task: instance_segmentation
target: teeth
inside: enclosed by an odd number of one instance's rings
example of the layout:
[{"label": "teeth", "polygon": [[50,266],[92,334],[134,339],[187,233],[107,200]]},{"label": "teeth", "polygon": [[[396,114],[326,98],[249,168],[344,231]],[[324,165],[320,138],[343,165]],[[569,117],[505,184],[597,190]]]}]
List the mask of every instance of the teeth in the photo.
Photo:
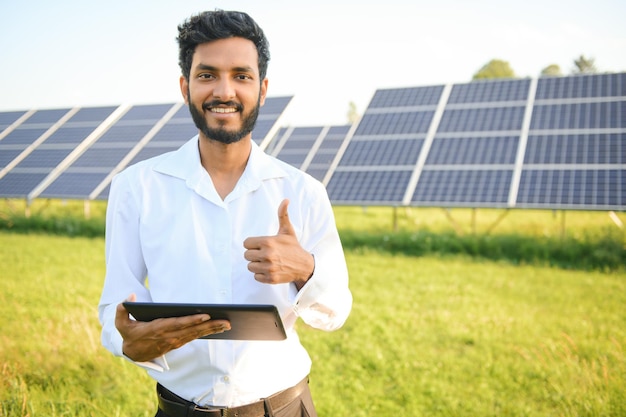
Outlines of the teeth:
[{"label": "teeth", "polygon": [[235,108],[210,108],[211,112],[220,113],[233,113],[237,111],[237,109]]}]

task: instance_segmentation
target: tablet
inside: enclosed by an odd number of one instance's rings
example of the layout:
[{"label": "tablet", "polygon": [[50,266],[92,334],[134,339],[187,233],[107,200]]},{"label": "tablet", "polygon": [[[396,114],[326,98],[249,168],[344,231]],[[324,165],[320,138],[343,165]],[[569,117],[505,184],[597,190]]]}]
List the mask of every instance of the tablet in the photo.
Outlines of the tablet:
[{"label": "tablet", "polygon": [[164,303],[124,302],[124,306],[137,321],[150,321],[160,318],[178,317],[197,314],[209,314],[212,319],[224,319],[230,321],[231,329],[222,333],[214,334],[201,337],[203,339],[254,340],[286,340],[285,330],[277,308],[273,305],[210,304]]}]

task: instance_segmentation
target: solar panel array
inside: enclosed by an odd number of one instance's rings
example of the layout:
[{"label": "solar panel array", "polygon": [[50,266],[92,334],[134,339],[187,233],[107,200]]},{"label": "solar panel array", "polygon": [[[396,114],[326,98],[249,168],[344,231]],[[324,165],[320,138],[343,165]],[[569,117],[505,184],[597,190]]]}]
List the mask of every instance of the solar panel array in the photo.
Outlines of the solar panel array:
[{"label": "solar panel array", "polygon": [[[123,168],[144,159],[176,149],[198,133],[191,119],[188,108],[181,103],[167,104],[21,111],[0,113],[0,197],[36,199],[37,198],[106,199],[112,177]],[[278,129],[280,118],[292,97],[269,97],[262,108],[252,136],[261,147],[266,148]]]},{"label": "solar panel array", "polygon": [[[269,153],[311,174],[326,184],[332,203],[338,205],[367,205],[620,210],[626,209],[626,72],[531,79],[498,79],[456,84],[377,90],[358,124],[337,126],[279,127],[280,116],[292,97],[267,98],[252,137]],[[106,199],[112,175],[130,164],[177,148],[196,132],[186,106],[175,104],[8,112],[0,113],[0,197]]]},{"label": "solar panel array", "polygon": [[354,132],[347,137],[324,180],[334,204],[354,205],[435,206],[451,207],[542,208],[622,210],[626,207],[626,73],[529,79],[487,80],[461,84],[377,90]]}]

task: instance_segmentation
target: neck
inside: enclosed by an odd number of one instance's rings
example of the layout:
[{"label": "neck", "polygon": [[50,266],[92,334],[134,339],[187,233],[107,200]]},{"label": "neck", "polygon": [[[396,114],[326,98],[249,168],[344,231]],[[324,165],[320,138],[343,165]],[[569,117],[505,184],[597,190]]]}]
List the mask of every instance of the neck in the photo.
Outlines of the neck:
[{"label": "neck", "polygon": [[201,163],[210,176],[215,187],[222,200],[233,190],[246,167],[251,150],[251,138],[247,137],[235,143],[226,144],[205,138],[200,134],[199,148]]}]

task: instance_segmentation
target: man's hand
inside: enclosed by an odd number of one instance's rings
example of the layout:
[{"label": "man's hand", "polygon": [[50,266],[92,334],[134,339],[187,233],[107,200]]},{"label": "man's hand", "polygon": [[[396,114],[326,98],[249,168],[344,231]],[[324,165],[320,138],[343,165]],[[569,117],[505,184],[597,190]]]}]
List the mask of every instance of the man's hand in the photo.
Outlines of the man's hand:
[{"label": "man's hand", "polygon": [[299,291],[313,274],[315,264],[313,256],[302,248],[299,243],[292,225],[289,219],[288,210],[289,199],[284,199],[278,209],[279,229],[276,236],[249,237],[244,242],[245,251],[244,258],[249,261],[248,268],[254,275],[255,280],[263,283],[274,284],[294,282]]},{"label": "man's hand", "polygon": [[[230,323],[226,320],[211,320],[208,314],[200,314],[182,317],[157,319],[150,322],[132,321],[126,308],[121,303],[117,306],[115,324],[123,339],[123,353],[132,360],[138,362],[149,361],[200,337],[212,334],[221,333],[230,329]],[[136,298],[134,294],[129,297],[128,301],[135,301]]]}]

